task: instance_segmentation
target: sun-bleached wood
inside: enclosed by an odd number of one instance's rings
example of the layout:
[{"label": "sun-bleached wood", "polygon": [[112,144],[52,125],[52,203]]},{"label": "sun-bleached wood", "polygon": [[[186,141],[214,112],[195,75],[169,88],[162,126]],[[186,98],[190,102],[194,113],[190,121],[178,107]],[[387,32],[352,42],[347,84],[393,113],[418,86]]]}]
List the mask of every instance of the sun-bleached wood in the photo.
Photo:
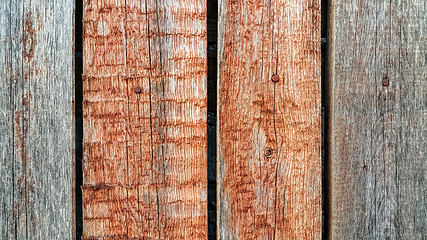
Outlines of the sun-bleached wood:
[{"label": "sun-bleached wood", "polygon": [[[217,162],[218,205],[217,222],[219,239],[321,239],[321,109],[320,14],[320,1],[296,0],[287,1],[280,0],[242,1],[221,0],[218,7],[219,13],[218,32],[218,143]],[[279,75],[279,81],[275,82],[271,79],[274,74]]]},{"label": "sun-bleached wood", "polygon": [[[427,46],[427,35],[426,4],[425,0],[379,0],[349,1],[330,1],[329,39],[330,43],[328,77],[331,86],[329,92],[331,100],[330,147],[331,192],[330,235],[332,239],[425,239],[427,235],[427,106],[427,68],[426,64]],[[383,80],[389,81],[388,86],[383,86]]]},{"label": "sun-bleached wood", "polygon": [[83,198],[84,239],[102,238],[141,239],[207,239],[207,172],[206,77],[207,73],[206,38],[206,2],[201,0],[179,1],[138,0],[116,1],[108,0],[92,1],[86,0],[84,8],[84,75],[83,80],[84,96],[83,109],[84,124],[83,169],[84,175]]},{"label": "sun-bleached wood", "polygon": [[74,1],[57,0],[49,1],[34,0],[28,1],[0,1],[0,204],[0,239],[71,239],[75,238],[74,225],[74,141],[73,101],[74,97],[73,49]]}]

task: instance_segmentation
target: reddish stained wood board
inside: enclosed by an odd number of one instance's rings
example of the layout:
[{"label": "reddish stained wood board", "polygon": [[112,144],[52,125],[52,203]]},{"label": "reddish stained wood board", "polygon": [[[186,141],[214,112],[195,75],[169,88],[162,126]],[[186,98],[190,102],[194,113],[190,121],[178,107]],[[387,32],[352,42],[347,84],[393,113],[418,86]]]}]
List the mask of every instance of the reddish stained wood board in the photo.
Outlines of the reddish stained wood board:
[{"label": "reddish stained wood board", "polygon": [[84,172],[83,207],[84,238],[156,239],[207,239],[207,215],[206,88],[206,2],[201,0],[183,1],[128,0],[116,1],[110,0],[94,1],[86,0],[84,8],[84,149],[83,168]]},{"label": "reddish stained wood board", "polygon": [[[321,235],[321,75],[320,24],[321,20],[320,1],[296,0],[289,1],[281,0],[239,1],[221,0],[219,4],[219,39],[218,50],[219,67],[218,100],[218,209],[217,218],[219,239],[320,239]],[[276,73],[279,77],[278,81],[272,78]]]}]

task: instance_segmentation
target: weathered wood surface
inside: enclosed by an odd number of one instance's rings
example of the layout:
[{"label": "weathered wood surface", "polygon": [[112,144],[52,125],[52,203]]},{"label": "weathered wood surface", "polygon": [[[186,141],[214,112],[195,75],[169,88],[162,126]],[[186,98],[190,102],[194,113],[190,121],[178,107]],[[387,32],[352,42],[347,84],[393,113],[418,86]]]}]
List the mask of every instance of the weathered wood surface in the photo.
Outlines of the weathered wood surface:
[{"label": "weathered wood surface", "polygon": [[[241,1],[221,0],[219,4],[218,67],[218,167],[217,172],[218,182],[218,239],[320,239],[321,231],[321,143],[320,88],[321,84],[320,53],[320,1],[297,0],[287,1],[283,0]],[[280,77],[278,83],[271,80],[273,73]]]},{"label": "weathered wood surface", "polygon": [[73,99],[74,95],[73,86],[74,81],[73,66],[73,40],[74,8],[73,1],[58,0],[52,1],[33,0],[29,1],[0,1],[0,204],[0,239],[73,239],[75,235],[74,230],[74,161],[73,154],[74,144]]},{"label": "weathered wood surface", "polygon": [[84,238],[125,239],[207,239],[207,170],[206,79],[207,73],[206,58],[206,2],[199,0],[184,1],[158,0],[141,1],[131,0],[112,1],[108,0],[98,1],[86,0],[84,8],[84,76],[83,80],[84,96],[84,144],[83,169],[84,173],[83,204]]},{"label": "weathered wood surface", "polygon": [[[330,37],[331,43],[329,55],[329,80],[331,84],[331,150],[330,154],[331,176],[331,211],[330,234],[333,239],[425,239],[427,235],[427,83],[426,75],[427,29],[426,1],[422,0],[401,1],[369,0],[365,1],[337,1],[331,6]],[[384,87],[382,81],[388,79],[389,85]]]}]

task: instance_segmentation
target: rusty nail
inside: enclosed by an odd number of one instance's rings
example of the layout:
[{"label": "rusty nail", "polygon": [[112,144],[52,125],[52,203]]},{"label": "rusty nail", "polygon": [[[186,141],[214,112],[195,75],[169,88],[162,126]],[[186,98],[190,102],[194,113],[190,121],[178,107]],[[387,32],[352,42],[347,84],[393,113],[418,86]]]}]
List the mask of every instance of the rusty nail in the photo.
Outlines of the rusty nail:
[{"label": "rusty nail", "polygon": [[134,91],[137,93],[141,93],[142,92],[142,88],[139,86],[135,86]]},{"label": "rusty nail", "polygon": [[366,171],[367,171],[367,165],[365,163],[363,166],[363,170]]},{"label": "rusty nail", "polygon": [[382,85],[385,86],[389,86],[389,77],[386,75],[384,75],[382,81]]},{"label": "rusty nail", "polygon": [[265,157],[267,158],[271,158],[273,154],[273,149],[271,147],[267,147],[264,152]]},{"label": "rusty nail", "polygon": [[277,74],[273,74],[275,75],[272,75],[271,80],[274,82],[278,82],[280,78],[279,77]]}]

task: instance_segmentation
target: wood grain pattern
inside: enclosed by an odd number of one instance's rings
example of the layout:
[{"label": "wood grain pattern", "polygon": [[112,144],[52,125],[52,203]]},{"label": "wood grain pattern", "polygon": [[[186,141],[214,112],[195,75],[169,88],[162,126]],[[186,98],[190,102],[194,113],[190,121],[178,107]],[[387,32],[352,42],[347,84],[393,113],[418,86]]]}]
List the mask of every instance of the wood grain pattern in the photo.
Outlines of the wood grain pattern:
[{"label": "wood grain pattern", "polygon": [[[218,54],[219,58],[218,109],[218,233],[219,239],[320,239],[321,231],[321,167],[320,66],[320,1],[296,0],[233,1],[223,0],[219,2],[219,17]],[[279,76],[279,82],[274,82],[270,79],[274,73]],[[271,157],[267,150],[272,150]]]},{"label": "wood grain pattern", "polygon": [[108,0],[98,1],[85,0],[84,17],[84,154],[83,165],[84,177],[83,196],[84,238],[123,239],[207,239],[207,156],[206,143],[207,139],[206,108],[206,1],[194,0],[189,1],[155,0],[139,1],[135,0],[119,1]]},{"label": "wood grain pattern", "polygon": [[[331,8],[330,35],[331,44],[329,74],[331,102],[331,173],[331,239],[425,239],[427,235],[427,179],[427,82],[426,75],[427,33],[426,4],[424,0],[400,0],[394,1],[368,0],[366,1],[335,1]],[[384,87],[382,81],[388,79],[389,85]]]},{"label": "wood grain pattern", "polygon": [[39,0],[21,1],[1,1],[0,6],[0,174],[0,239],[73,239],[75,235],[74,226],[74,139],[73,100],[74,96],[73,49],[73,41],[74,7],[73,2],[64,0],[44,1]]}]

